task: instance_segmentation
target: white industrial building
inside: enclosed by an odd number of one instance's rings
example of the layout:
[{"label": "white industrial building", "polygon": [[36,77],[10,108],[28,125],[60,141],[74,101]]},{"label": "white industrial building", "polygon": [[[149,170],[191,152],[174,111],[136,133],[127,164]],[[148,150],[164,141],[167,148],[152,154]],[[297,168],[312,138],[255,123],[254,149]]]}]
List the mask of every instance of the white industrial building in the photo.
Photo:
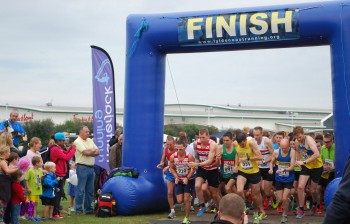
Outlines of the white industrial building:
[{"label": "white industrial building", "polygon": [[[216,127],[220,130],[240,128],[244,126],[254,127],[255,126],[261,126],[268,130],[279,131],[290,131],[294,125],[301,125],[307,130],[314,130],[333,129],[333,118],[331,110],[321,109],[282,108],[274,107],[223,106],[219,105],[187,104],[165,104],[164,124],[189,124],[212,125]],[[93,121],[92,108],[82,107],[75,107],[53,106],[49,104],[45,106],[31,106],[9,105],[0,105],[0,120],[8,119],[11,111],[16,109],[19,113],[19,121],[23,122],[31,120],[41,120],[51,118],[55,124],[63,123],[67,120],[78,119],[82,121]],[[123,125],[123,120],[124,112],[122,108],[116,108],[116,120],[118,124]]]}]

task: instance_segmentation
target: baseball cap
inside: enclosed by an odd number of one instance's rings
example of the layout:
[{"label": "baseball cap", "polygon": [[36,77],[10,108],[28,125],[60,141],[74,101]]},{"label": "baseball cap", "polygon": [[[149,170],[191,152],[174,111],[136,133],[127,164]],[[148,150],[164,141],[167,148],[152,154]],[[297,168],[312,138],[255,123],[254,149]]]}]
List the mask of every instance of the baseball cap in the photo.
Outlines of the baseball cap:
[{"label": "baseball cap", "polygon": [[65,137],[64,133],[60,132],[58,132],[54,135],[54,139],[57,140],[67,140],[69,139]]}]

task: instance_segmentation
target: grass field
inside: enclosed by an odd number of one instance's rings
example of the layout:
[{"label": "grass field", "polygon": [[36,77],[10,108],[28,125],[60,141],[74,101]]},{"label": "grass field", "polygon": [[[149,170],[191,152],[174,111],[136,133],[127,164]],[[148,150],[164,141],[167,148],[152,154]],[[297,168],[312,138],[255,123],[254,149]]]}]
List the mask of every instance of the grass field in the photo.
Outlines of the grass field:
[{"label": "grass field", "polygon": [[[75,216],[75,212],[71,212],[71,216],[68,216],[67,211],[69,204],[69,198],[60,202],[63,208],[62,214],[65,218],[52,221],[45,221],[41,223],[53,223],[62,224],[69,223],[104,224],[114,223],[137,224],[145,224],[150,223],[151,220],[161,219],[167,217],[168,213],[150,214],[146,215],[124,216],[118,216],[107,218],[100,218],[93,215],[85,215]],[[42,216],[43,207],[40,201],[38,207],[37,213],[40,218]],[[26,223],[34,223],[29,221],[20,220],[19,222],[23,224]],[[67,184],[66,187],[67,189]]]}]

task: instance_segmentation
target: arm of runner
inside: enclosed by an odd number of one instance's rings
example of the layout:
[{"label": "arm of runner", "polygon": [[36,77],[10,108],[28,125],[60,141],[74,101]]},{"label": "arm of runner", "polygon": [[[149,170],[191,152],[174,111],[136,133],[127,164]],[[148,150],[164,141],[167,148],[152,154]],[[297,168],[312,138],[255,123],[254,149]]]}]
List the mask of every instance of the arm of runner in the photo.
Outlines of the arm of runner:
[{"label": "arm of runner", "polygon": [[286,171],[293,171],[294,170],[295,158],[295,151],[292,149],[291,148],[290,155],[291,160],[290,163],[290,167],[287,168]]},{"label": "arm of runner", "polygon": [[305,139],[307,146],[308,144],[310,148],[313,152],[313,156],[312,154],[308,159],[305,160],[306,164],[311,162],[315,160],[320,156],[318,148],[317,148],[315,140],[311,137],[310,136],[306,136],[306,141]]},{"label": "arm of runner", "polygon": [[219,167],[221,163],[221,161],[223,150],[223,146],[221,145],[217,147],[216,160],[216,166]]},{"label": "arm of runner", "polygon": [[261,153],[256,144],[254,141],[251,141],[249,142],[250,146],[251,150],[252,150],[255,155],[255,156],[248,158],[252,161],[257,160],[262,160],[263,157],[262,157]]},{"label": "arm of runner", "polygon": [[239,159],[238,153],[236,151],[235,160],[234,173],[238,173]]},{"label": "arm of runner", "polygon": [[193,145],[195,157],[195,162],[199,162],[199,155],[196,149],[196,144],[195,141]]},{"label": "arm of runner", "polygon": [[162,154],[162,156],[160,162],[157,166],[157,168],[161,169],[164,168],[165,162],[165,152],[166,148],[164,148]]},{"label": "arm of runner", "polygon": [[[187,179],[189,179],[194,176],[195,170],[196,170],[193,166],[190,170],[190,171],[187,176]],[[195,159],[194,158],[190,153],[188,157],[190,163],[191,162],[195,162]]]},{"label": "arm of runner", "polygon": [[273,174],[273,169],[276,159],[278,151],[275,151],[272,153],[270,165],[269,174]]},{"label": "arm of runner", "polygon": [[170,160],[169,169],[175,179],[175,183],[177,184],[179,179],[178,178],[177,171],[176,173],[176,168],[174,162],[174,155],[175,154],[171,155]]},{"label": "arm of runner", "polygon": [[265,145],[266,147],[269,151],[270,152],[270,156],[264,161],[263,162],[263,163],[267,163],[271,161],[272,159],[272,158],[274,151],[273,146],[271,140],[267,138],[265,142]]}]

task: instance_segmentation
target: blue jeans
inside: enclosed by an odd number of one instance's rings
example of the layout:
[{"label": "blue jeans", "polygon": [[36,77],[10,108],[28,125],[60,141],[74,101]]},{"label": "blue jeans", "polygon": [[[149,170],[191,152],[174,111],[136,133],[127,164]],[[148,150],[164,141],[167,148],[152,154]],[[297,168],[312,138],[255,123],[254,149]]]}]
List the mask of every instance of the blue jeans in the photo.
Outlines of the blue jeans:
[{"label": "blue jeans", "polygon": [[20,213],[20,209],[21,205],[19,204],[14,204],[16,205],[11,205],[11,223],[14,224],[19,224],[18,220]]},{"label": "blue jeans", "polygon": [[78,182],[76,194],[76,212],[78,213],[82,213],[83,211],[83,200],[84,202],[84,209],[86,214],[93,213],[93,209],[92,205],[94,190],[94,169],[93,167],[89,167],[77,164],[76,171],[76,173],[78,178]]}]

